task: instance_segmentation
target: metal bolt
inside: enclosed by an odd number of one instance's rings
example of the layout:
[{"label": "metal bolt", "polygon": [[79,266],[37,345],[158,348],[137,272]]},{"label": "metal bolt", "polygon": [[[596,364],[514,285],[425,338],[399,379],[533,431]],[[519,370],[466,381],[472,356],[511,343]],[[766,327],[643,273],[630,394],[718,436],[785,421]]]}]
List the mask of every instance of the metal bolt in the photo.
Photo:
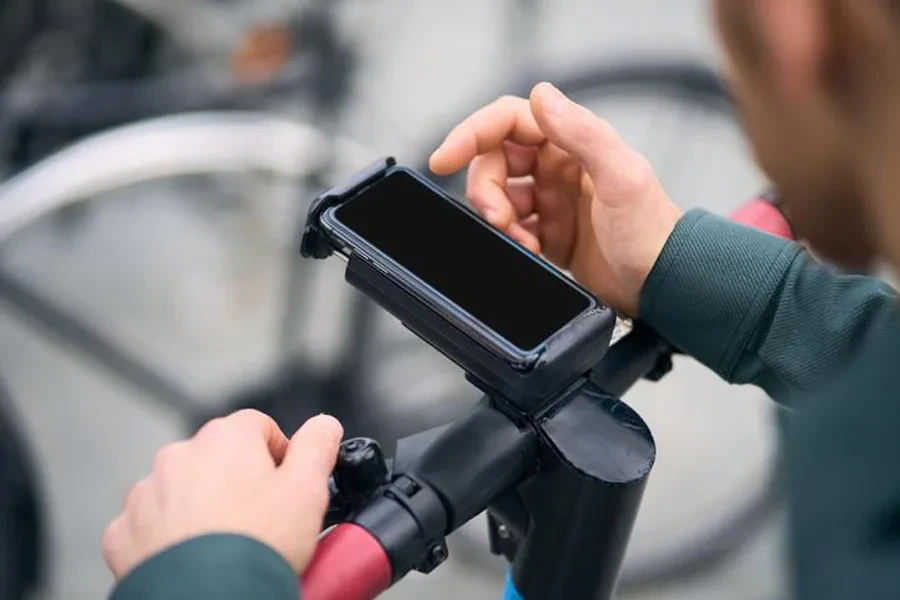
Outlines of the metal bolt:
[{"label": "metal bolt", "polygon": [[352,440],[345,441],[344,444],[345,449],[352,452],[359,450],[363,447],[364,442],[360,439],[350,439]]},{"label": "metal bolt", "polygon": [[446,547],[442,545],[437,545],[432,548],[430,553],[430,557],[435,565],[443,563],[448,557],[448,552]]},{"label": "metal bolt", "polygon": [[497,529],[497,533],[500,538],[504,540],[507,540],[511,538],[511,533],[506,525],[500,524]]}]

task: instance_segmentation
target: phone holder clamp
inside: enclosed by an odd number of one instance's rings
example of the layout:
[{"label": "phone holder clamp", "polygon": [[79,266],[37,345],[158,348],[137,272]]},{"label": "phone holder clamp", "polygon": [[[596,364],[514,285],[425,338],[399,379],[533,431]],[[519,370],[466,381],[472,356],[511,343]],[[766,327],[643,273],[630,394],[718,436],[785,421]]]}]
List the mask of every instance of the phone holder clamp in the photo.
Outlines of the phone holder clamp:
[{"label": "phone holder clamp", "polygon": [[325,211],[370,185],[385,175],[388,170],[396,165],[396,160],[392,157],[385,157],[373,163],[341,186],[333,188],[317,197],[311,204],[300,246],[301,255],[305,258],[326,259],[335,251],[328,237],[322,231],[319,224],[320,218]]}]

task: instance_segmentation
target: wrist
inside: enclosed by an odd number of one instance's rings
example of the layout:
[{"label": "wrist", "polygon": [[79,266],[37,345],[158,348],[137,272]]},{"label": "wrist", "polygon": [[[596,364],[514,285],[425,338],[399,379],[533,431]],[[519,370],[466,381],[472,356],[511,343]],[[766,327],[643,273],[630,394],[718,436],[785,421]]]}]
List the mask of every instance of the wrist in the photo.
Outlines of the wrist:
[{"label": "wrist", "polygon": [[630,251],[619,261],[611,261],[621,290],[620,304],[614,307],[626,316],[638,319],[641,315],[641,298],[645,287],[675,229],[683,216],[682,212],[673,202],[657,211],[656,218],[651,222],[642,224],[635,228],[639,233],[628,242]]},{"label": "wrist", "polygon": [[640,267],[639,272],[635,273],[633,298],[635,317],[639,317],[641,297],[647,282],[659,261],[667,245],[684,214],[676,205],[672,204],[659,216],[654,225],[648,232],[648,240],[644,248],[645,250],[640,260]]}]

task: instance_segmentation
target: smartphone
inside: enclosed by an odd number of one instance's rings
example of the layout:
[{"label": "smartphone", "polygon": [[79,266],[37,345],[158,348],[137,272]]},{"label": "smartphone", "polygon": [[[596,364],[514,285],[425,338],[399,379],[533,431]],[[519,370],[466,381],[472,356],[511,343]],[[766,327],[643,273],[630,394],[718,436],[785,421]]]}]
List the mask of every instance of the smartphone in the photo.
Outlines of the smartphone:
[{"label": "smartphone", "polygon": [[322,213],[321,224],[339,253],[364,260],[391,281],[491,352],[520,371],[532,368],[550,342],[562,335],[570,324],[598,309],[598,301],[585,289],[544,259],[535,255],[486,222],[476,213],[414,171],[403,167],[391,167],[383,176]]}]

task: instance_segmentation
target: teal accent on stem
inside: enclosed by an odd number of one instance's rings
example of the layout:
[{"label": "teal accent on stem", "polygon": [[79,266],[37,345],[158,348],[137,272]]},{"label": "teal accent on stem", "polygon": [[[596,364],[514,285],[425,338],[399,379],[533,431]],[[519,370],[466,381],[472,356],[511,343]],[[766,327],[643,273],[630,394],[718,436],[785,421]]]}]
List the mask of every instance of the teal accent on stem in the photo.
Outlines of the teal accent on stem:
[{"label": "teal accent on stem", "polygon": [[503,600],[525,600],[519,593],[516,589],[512,578],[512,574],[511,569],[507,576],[505,592],[504,593]]}]

